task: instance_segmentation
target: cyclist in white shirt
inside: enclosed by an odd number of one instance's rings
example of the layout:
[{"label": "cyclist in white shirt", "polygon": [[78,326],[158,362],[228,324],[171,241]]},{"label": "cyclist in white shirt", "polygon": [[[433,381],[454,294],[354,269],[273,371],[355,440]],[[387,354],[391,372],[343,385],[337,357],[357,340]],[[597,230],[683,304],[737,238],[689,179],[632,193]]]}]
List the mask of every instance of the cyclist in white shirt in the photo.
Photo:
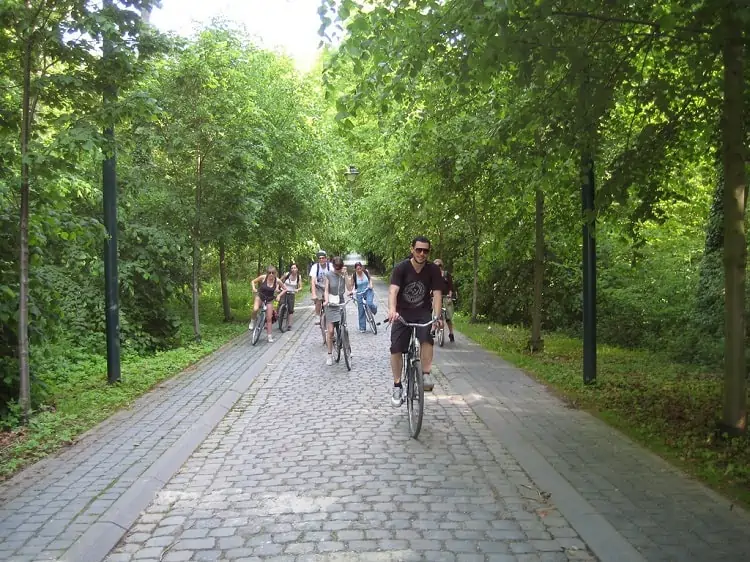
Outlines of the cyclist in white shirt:
[{"label": "cyclist in white shirt", "polygon": [[289,272],[286,273],[282,279],[286,289],[285,301],[287,305],[288,315],[288,324],[287,329],[291,330],[293,325],[293,317],[296,292],[300,291],[302,287],[302,279],[299,274],[298,267],[295,263],[291,263]]},{"label": "cyclist in white shirt", "polygon": [[333,270],[330,263],[328,263],[326,251],[320,250],[317,255],[318,259],[318,263],[312,265],[309,275],[311,282],[312,297],[315,305],[316,321],[316,325],[320,325],[320,314],[322,301],[324,296],[325,284],[325,277],[327,273]]}]

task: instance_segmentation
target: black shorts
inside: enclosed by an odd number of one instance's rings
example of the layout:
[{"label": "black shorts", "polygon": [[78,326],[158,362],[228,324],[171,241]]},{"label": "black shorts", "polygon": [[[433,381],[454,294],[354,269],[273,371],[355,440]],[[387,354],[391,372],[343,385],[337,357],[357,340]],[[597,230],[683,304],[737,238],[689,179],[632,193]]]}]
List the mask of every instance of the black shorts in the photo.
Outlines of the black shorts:
[{"label": "black shorts", "polygon": [[287,292],[284,297],[284,302],[286,303],[288,311],[288,314],[293,314],[294,312],[295,300],[295,295],[296,294]]},{"label": "black shorts", "polygon": [[[397,353],[406,353],[408,349],[412,328],[405,326],[400,320],[396,320],[391,327],[391,344],[390,351],[392,354]],[[434,340],[430,326],[416,328],[417,338],[420,343],[426,343],[433,344]],[[403,319],[408,322],[421,323],[427,322],[432,318],[431,313],[419,319]]]}]

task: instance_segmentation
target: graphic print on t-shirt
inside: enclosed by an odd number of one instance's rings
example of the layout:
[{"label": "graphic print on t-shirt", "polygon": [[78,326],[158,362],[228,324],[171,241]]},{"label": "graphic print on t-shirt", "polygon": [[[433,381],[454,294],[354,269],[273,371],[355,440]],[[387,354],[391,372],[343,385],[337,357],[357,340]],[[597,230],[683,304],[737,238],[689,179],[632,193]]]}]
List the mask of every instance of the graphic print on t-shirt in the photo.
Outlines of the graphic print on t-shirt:
[{"label": "graphic print on t-shirt", "polygon": [[403,290],[402,296],[404,301],[413,307],[417,307],[422,304],[426,293],[425,285],[420,281],[415,281],[408,284]]}]

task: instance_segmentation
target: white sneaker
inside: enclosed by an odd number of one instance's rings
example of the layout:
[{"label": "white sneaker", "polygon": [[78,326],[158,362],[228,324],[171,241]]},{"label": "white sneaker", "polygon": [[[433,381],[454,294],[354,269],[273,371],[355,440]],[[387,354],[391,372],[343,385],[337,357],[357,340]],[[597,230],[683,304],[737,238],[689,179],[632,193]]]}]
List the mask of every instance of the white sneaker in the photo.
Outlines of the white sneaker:
[{"label": "white sneaker", "polygon": [[326,364],[327,366],[331,366],[333,363],[332,359],[332,355],[330,354],[327,355]]},{"label": "white sneaker", "polygon": [[274,340],[273,336],[269,334],[267,339],[268,343],[273,343],[274,341]]},{"label": "white sneaker", "polygon": [[253,323],[254,322],[250,322],[248,328],[249,331],[253,331],[254,328]]}]

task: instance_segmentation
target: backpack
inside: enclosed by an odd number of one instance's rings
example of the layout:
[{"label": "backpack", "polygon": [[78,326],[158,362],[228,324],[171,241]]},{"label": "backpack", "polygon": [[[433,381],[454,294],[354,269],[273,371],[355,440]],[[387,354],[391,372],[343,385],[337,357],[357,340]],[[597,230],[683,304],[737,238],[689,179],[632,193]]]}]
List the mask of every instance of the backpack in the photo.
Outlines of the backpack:
[{"label": "backpack", "polygon": [[[315,284],[317,285],[317,281],[320,275],[320,264],[316,262],[316,280]],[[325,270],[329,272],[331,271],[331,266],[330,262],[327,262]],[[312,291],[312,286],[311,289]]]},{"label": "backpack", "polygon": [[[352,277],[353,277],[353,280],[354,288],[357,289],[357,277],[356,270],[355,272]],[[369,282],[370,278],[369,270],[365,269],[363,270]]]}]

